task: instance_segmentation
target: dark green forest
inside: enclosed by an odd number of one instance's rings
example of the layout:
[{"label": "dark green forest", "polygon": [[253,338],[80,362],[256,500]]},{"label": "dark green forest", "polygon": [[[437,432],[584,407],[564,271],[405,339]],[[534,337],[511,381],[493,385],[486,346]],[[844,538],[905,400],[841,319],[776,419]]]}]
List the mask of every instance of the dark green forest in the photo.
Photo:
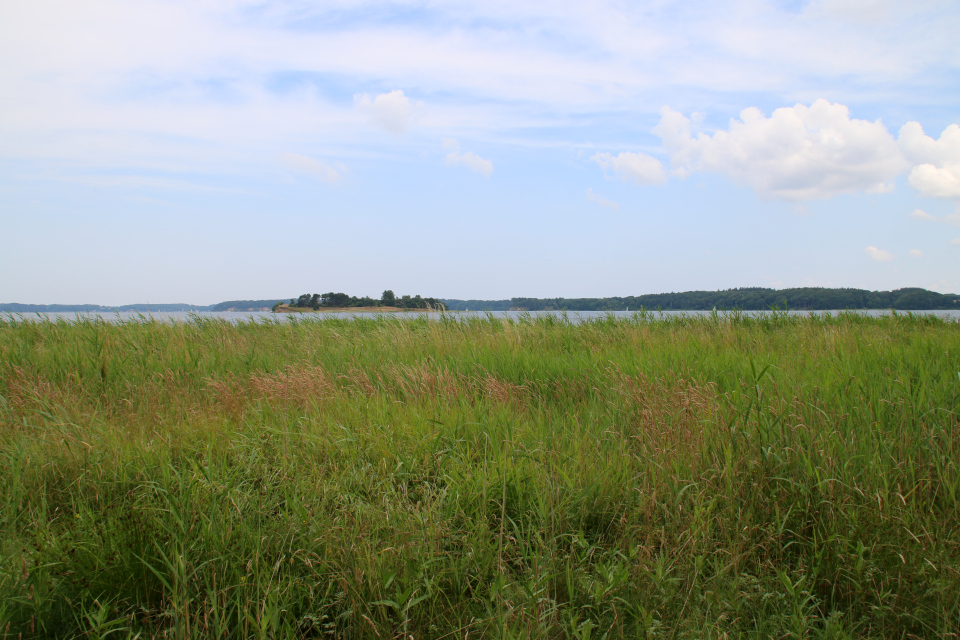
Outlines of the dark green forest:
[{"label": "dark green forest", "polygon": [[373,299],[368,296],[361,297],[351,296],[345,293],[303,294],[296,299],[290,299],[290,307],[303,309],[308,308],[316,310],[323,308],[365,308],[388,307],[406,309],[445,310],[447,306],[441,301],[432,297],[424,298],[419,295],[412,296],[408,295],[396,296],[392,290],[385,290],[380,299]]},{"label": "dark green forest", "polygon": [[606,298],[513,298],[509,300],[441,300],[451,310],[492,311],[515,310],[619,311],[630,310],[757,310],[784,309],[817,311],[822,310],[864,310],[868,309],[933,310],[960,309],[960,295],[938,293],[919,288],[905,288],[892,291],[872,291],[849,288],[797,288],[780,290],[756,287],[731,289],[720,291],[695,291]]}]

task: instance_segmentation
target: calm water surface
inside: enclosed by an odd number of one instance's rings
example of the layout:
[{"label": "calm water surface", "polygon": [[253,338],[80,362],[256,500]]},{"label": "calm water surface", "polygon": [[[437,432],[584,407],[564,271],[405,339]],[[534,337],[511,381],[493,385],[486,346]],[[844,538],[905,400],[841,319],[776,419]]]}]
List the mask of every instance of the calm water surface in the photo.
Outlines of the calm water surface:
[{"label": "calm water surface", "polygon": [[[323,321],[328,319],[394,317],[404,319],[428,317],[435,320],[443,315],[456,318],[468,318],[485,317],[518,319],[532,317],[551,316],[559,318],[566,317],[570,322],[577,323],[610,317],[630,319],[637,318],[638,314],[632,311],[540,311],[530,312],[516,311],[428,313],[412,312],[405,313],[349,312],[335,312],[311,314],[275,314],[271,312],[159,312],[151,313],[129,312],[96,313],[78,312],[58,312],[23,314],[0,313],[1,320],[57,321],[61,320],[72,322],[95,319],[111,322],[134,322],[148,320],[171,322],[189,322],[195,319],[213,319],[234,322],[285,322],[295,319]],[[649,318],[690,317],[710,316],[711,311],[653,311],[646,314]],[[931,315],[954,321],[960,321],[960,310],[896,311],[900,314]],[[839,311],[787,311],[789,315],[799,316],[843,313]],[[892,314],[890,310],[861,310],[854,313],[874,317]],[[742,315],[754,317],[772,313],[768,311],[742,311]],[[734,314],[730,312],[716,312],[722,317]]]}]

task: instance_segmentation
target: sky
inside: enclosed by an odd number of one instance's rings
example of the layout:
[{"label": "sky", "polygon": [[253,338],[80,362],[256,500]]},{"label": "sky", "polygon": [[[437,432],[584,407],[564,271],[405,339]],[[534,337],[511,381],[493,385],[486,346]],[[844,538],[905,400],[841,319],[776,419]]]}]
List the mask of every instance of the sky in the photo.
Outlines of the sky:
[{"label": "sky", "polygon": [[577,0],[396,1],[358,0],[4,0],[0,16],[0,302],[81,304],[192,303],[278,298],[331,291],[379,297],[383,290],[441,298],[598,297],[742,287],[854,287],[881,291],[913,286],[960,294],[960,6],[954,0]]}]

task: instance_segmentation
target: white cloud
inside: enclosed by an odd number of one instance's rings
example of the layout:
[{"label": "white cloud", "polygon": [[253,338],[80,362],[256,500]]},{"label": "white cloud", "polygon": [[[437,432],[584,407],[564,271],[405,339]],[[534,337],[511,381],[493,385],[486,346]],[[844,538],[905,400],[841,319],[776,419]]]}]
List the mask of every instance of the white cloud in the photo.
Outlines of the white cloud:
[{"label": "white cloud", "polygon": [[336,184],[340,180],[343,167],[336,168],[307,156],[295,153],[284,153],[280,155],[280,162],[285,166],[298,172],[310,175],[324,182],[331,184]]},{"label": "white cloud", "polygon": [[924,254],[921,250],[915,249],[911,249],[909,252],[910,257],[917,258],[922,258]]},{"label": "white cloud", "polygon": [[894,7],[892,0],[811,0],[810,4],[804,9],[804,13],[820,17],[836,17],[855,22],[878,23],[888,16]]},{"label": "white cloud", "polygon": [[908,122],[901,127],[899,134],[898,142],[909,160],[915,164],[924,163],[931,163],[937,165],[953,164],[960,163],[960,124],[950,124],[942,133],[939,139],[935,139],[925,134],[921,125],[916,122]]},{"label": "white cloud", "polygon": [[399,134],[405,133],[411,125],[413,117],[412,105],[408,97],[404,95],[403,91],[398,89],[390,92],[377,95],[372,101],[367,93],[354,96],[355,103],[360,110],[368,113],[375,122],[390,133]]},{"label": "white cloud", "polygon": [[587,200],[598,204],[602,206],[609,207],[619,211],[620,206],[619,203],[609,200],[595,193],[592,188],[588,188],[586,195]]},{"label": "white cloud", "polygon": [[870,258],[876,261],[885,262],[892,261],[894,258],[893,254],[888,251],[880,249],[874,246],[868,246],[864,250]]},{"label": "white cloud", "polygon": [[455,166],[462,165],[476,172],[488,177],[493,173],[493,165],[491,161],[484,159],[472,152],[460,152],[459,141],[449,138],[444,138],[441,143],[444,148],[450,150],[450,153],[445,157],[444,161],[447,166]]},{"label": "white cloud", "polygon": [[941,167],[926,163],[916,166],[911,172],[909,178],[910,185],[917,189],[922,195],[930,197],[960,199],[960,163]]},{"label": "white cloud", "polygon": [[951,240],[950,244],[954,246],[960,246],[960,237]]},{"label": "white cloud", "polygon": [[909,214],[911,218],[926,221],[942,223],[960,227],[960,213],[956,213],[943,216],[934,216],[920,209],[916,209]]},{"label": "white cloud", "polygon": [[631,180],[640,185],[660,184],[667,180],[666,173],[662,164],[659,160],[643,153],[623,152],[616,156],[606,152],[594,154],[590,159],[600,165],[605,171],[610,170],[623,180],[627,181]]},{"label": "white cloud", "polygon": [[921,125],[916,122],[908,122],[900,129],[898,141],[906,156],[916,165],[910,173],[909,183],[924,196],[940,198],[960,199],[960,125],[954,124],[949,125],[936,140],[925,134]]},{"label": "white cloud", "polygon": [[769,118],[754,107],[742,110],[739,120],[731,119],[729,130],[693,136],[691,120],[668,107],[661,109],[661,121],[654,130],[670,154],[675,175],[684,176],[693,171],[714,171],[753,188],[762,196],[796,200],[827,198],[845,193],[865,192],[876,193],[892,190],[892,180],[908,166],[895,140],[882,123],[851,119],[846,106],[818,99],[809,107],[802,104],[776,109]]}]

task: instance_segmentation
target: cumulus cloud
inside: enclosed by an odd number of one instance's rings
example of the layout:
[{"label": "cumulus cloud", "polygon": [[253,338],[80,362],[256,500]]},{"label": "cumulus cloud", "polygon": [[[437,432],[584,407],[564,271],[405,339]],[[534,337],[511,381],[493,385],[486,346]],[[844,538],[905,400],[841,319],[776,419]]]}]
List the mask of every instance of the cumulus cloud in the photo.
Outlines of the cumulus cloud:
[{"label": "cumulus cloud", "polygon": [[592,188],[588,188],[586,195],[587,200],[598,204],[602,206],[609,207],[619,211],[620,206],[619,203],[609,200],[595,193]]},{"label": "cumulus cloud", "polygon": [[807,106],[802,104],[776,109],[769,118],[755,107],[742,110],[739,120],[731,119],[729,129],[718,131],[711,135],[702,132],[693,136],[691,119],[667,106],[661,108],[661,121],[654,129],[670,154],[674,174],[682,177],[694,171],[711,171],[721,173],[738,183],[750,186],[763,196],[800,201],[863,191],[874,193],[890,191],[894,177],[909,167],[897,143],[882,122],[851,119],[847,106],[820,99]]},{"label": "cumulus cloud", "polygon": [[914,258],[922,258],[924,254],[921,250],[916,249],[912,249],[909,251],[909,255]]},{"label": "cumulus cloud", "polygon": [[938,167],[932,164],[927,163],[916,166],[911,172],[909,178],[910,185],[917,189],[924,196],[940,198],[960,198],[960,164],[944,167]]},{"label": "cumulus cloud", "polygon": [[914,210],[909,214],[911,218],[922,220],[927,220],[931,221],[936,219],[936,217],[928,213],[923,210],[918,208]]},{"label": "cumulus cloud", "polygon": [[864,251],[867,255],[875,261],[886,262],[892,261],[894,258],[893,254],[888,251],[880,249],[874,246],[867,246]]},{"label": "cumulus cloud", "polygon": [[335,184],[340,181],[341,176],[342,166],[338,168],[314,159],[308,156],[295,153],[283,153],[280,157],[280,162],[285,166],[297,172],[309,175],[329,184]]},{"label": "cumulus cloud", "polygon": [[940,198],[960,199],[960,125],[952,124],[943,131],[939,139],[935,139],[925,134],[920,124],[916,122],[908,122],[900,129],[898,141],[905,155],[916,165],[912,170],[908,182],[924,196]]},{"label": "cumulus cloud", "polygon": [[909,160],[914,163],[929,163],[940,165],[960,163],[960,124],[950,124],[942,133],[939,139],[935,139],[925,134],[923,128],[919,123],[910,121],[902,126],[899,133],[898,142]]},{"label": "cumulus cloud", "polygon": [[461,152],[458,140],[448,138],[444,138],[441,143],[444,149],[450,150],[444,161],[447,166],[456,166],[461,165],[466,167],[471,170],[488,177],[493,173],[493,165],[491,161],[484,159],[472,152]]},{"label": "cumulus cloud", "polygon": [[590,159],[598,164],[606,171],[610,171],[617,175],[623,180],[628,181],[632,180],[639,185],[659,184],[665,182],[667,178],[663,165],[658,159],[643,153],[623,152],[616,156],[606,152],[594,154]]},{"label": "cumulus cloud", "polygon": [[405,133],[412,124],[413,116],[413,105],[403,91],[398,89],[390,92],[377,95],[372,100],[368,94],[359,94],[354,97],[357,108],[369,115],[374,122],[390,133],[399,134]]}]

